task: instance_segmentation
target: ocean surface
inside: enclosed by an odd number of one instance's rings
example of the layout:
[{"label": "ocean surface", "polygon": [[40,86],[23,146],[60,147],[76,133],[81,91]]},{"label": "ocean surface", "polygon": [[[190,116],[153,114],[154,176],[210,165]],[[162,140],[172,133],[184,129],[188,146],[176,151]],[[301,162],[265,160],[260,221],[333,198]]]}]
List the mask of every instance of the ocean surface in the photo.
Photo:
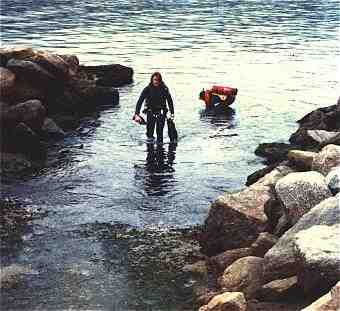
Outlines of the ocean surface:
[{"label": "ocean surface", "polygon": [[[1,291],[1,307],[6,310],[194,310],[193,294],[194,282],[179,268],[181,264],[181,231],[203,223],[211,202],[224,192],[243,188],[247,175],[262,167],[262,160],[253,154],[258,143],[276,141],[286,142],[297,126],[294,122],[315,108],[335,104],[339,95],[339,24],[339,0],[306,0],[152,1],[103,1],[37,0],[31,1],[1,0],[1,46],[26,46],[63,54],[76,54],[82,64],[91,65],[119,63],[134,68],[134,83],[120,89],[120,106],[100,110],[96,127],[85,127],[81,133],[69,135],[62,143],[65,148],[56,154],[54,164],[26,178],[2,186],[2,193],[17,198],[46,215],[33,221],[23,238],[1,253],[3,265],[15,264],[29,266],[33,272],[24,279],[16,289]],[[131,119],[138,96],[154,71],[160,71],[174,99],[176,123],[180,138],[177,146],[166,144],[161,148],[148,148],[144,142],[145,128],[132,123]],[[214,84],[223,84],[239,88],[239,92],[231,110],[223,116],[208,115],[204,112],[203,102],[198,100],[199,91]]]}]

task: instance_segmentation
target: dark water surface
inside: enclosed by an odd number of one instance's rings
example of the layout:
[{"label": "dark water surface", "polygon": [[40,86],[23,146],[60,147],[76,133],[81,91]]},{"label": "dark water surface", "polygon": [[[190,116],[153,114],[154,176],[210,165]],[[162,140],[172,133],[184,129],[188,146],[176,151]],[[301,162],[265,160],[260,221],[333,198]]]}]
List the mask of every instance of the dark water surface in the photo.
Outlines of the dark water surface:
[{"label": "dark water surface", "polygon": [[[72,1],[68,0],[46,1],[1,0],[2,46],[27,45],[54,52],[78,55],[83,64],[101,64],[120,63],[135,68],[134,84],[120,89],[121,106],[100,111],[99,126],[81,135],[69,136],[64,143],[72,149],[59,153],[53,166],[40,172],[34,178],[3,186],[4,193],[16,196],[32,206],[48,212],[47,216],[34,221],[24,240],[2,256],[4,265],[14,263],[30,266],[34,272],[14,291],[2,291],[1,306],[6,310],[181,310],[183,305],[190,305],[192,282],[179,271],[176,252],[182,245],[177,231],[202,223],[207,213],[209,203],[226,190],[243,188],[246,176],[263,165],[253,152],[258,143],[279,140],[285,141],[296,127],[295,121],[314,108],[334,104],[339,94],[339,0],[284,1],[246,0],[235,1]],[[136,126],[130,121],[138,95],[154,70],[160,70],[173,95],[180,138],[177,147],[165,145],[163,149],[148,150],[144,142],[144,128]],[[197,101],[199,90],[214,83],[222,83],[239,88],[239,93],[230,113],[223,117],[206,116],[201,112],[202,102]],[[76,149],[81,144],[85,145],[83,149]]]}]

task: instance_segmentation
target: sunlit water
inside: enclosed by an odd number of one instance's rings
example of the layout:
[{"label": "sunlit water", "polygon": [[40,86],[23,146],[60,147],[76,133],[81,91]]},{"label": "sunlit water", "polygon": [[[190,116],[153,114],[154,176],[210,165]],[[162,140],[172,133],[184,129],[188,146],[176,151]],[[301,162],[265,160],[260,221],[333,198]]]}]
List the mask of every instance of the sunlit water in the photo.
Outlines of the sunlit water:
[{"label": "sunlit water", "polygon": [[[171,270],[164,260],[178,245],[178,235],[173,233],[176,242],[160,242],[169,228],[183,229],[203,222],[210,202],[225,191],[242,188],[247,175],[262,166],[261,160],[252,153],[259,142],[286,141],[296,126],[295,121],[316,107],[334,104],[339,94],[339,2],[334,0],[284,1],[99,1],[31,1],[1,0],[2,45],[27,45],[54,52],[78,55],[82,64],[102,64],[119,63],[132,67],[135,72],[133,84],[120,89],[120,106],[100,111],[99,126],[82,135],[72,135],[64,140],[69,151],[60,152],[53,166],[40,172],[33,178],[4,186],[4,192],[20,198],[28,204],[49,212],[46,217],[34,221],[30,232],[11,250],[2,254],[4,264],[16,263],[30,266],[36,272],[15,290],[2,292],[2,307],[8,310],[96,309],[101,310],[180,310],[181,306],[190,304],[192,297],[189,281],[176,269]],[[161,71],[174,99],[176,119],[180,139],[176,149],[166,144],[163,150],[148,150],[143,140],[145,128],[132,124],[131,119],[137,97],[155,70]],[[201,89],[216,83],[237,87],[240,91],[230,113],[222,117],[204,116],[198,94]]]}]

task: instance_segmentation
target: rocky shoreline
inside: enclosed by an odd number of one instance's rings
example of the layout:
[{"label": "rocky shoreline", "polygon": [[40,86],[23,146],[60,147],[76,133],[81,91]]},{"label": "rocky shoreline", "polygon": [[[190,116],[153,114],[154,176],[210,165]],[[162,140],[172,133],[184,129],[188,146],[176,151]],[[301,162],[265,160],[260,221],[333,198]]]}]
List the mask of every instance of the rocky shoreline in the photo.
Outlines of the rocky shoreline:
[{"label": "rocky shoreline", "polygon": [[340,247],[338,239],[340,228],[340,98],[336,105],[318,109],[308,114],[299,121],[299,128],[289,139],[289,144],[276,143],[262,144],[256,149],[255,153],[265,158],[266,167],[249,176],[245,189],[236,193],[225,193],[212,204],[198,239],[205,259],[191,266],[191,271],[207,275],[210,282],[198,299],[201,306],[200,311],[237,310],[302,310],[306,311],[319,310],[335,311],[340,309]]},{"label": "rocky shoreline", "polygon": [[71,132],[81,129],[89,123],[90,118],[94,122],[92,114],[102,108],[118,105],[119,101],[119,91],[115,88],[131,83],[133,78],[133,69],[118,64],[97,66],[87,66],[81,65],[76,55],[59,55],[42,51],[37,51],[27,47],[0,48],[0,109],[2,126],[1,127],[1,176],[5,178],[18,175],[44,163],[46,159],[48,146],[52,143],[63,138]]}]

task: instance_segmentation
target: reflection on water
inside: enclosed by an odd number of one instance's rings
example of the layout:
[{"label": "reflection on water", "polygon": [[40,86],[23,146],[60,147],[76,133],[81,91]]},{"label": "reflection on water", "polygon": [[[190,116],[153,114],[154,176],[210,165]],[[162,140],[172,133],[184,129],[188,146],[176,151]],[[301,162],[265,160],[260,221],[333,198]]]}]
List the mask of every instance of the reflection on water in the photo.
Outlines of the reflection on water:
[{"label": "reflection on water", "polygon": [[[4,185],[2,190],[47,213],[45,218],[34,220],[31,233],[24,237],[18,249],[3,259],[5,264],[14,263],[28,265],[40,273],[10,292],[1,291],[3,309],[45,310],[50,308],[112,310],[118,300],[117,310],[159,310],[180,309],[180,301],[190,300],[192,287],[182,278],[166,272],[169,266],[161,266],[172,253],[172,246],[179,243],[179,233],[168,238],[160,233],[171,227],[176,231],[203,222],[210,202],[227,189],[242,188],[248,174],[261,167],[261,161],[255,157],[253,151],[258,143],[280,139],[285,140],[296,127],[295,121],[314,108],[335,103],[339,94],[338,72],[340,60],[338,45],[339,25],[339,0],[306,0],[200,1],[196,0],[144,1],[37,0],[31,1],[1,0],[1,45],[28,45],[53,52],[78,55],[81,63],[94,64],[122,63],[135,69],[134,84],[120,89],[120,105],[98,113],[98,122],[88,124],[62,142],[64,149],[50,156],[51,166],[41,171],[31,179],[22,180],[16,185]],[[147,148],[144,143],[144,128],[135,126],[131,121],[137,98],[154,70],[160,70],[174,98],[176,122],[180,135],[178,145],[165,145],[161,148]],[[239,88],[239,93],[227,114],[199,113],[203,103],[197,98],[200,91],[215,84],[224,84]],[[138,234],[122,241],[113,223],[138,230]],[[103,239],[98,232],[86,235],[84,227],[95,227],[99,224],[106,224],[107,234]],[[143,240],[143,251],[138,247],[139,235],[147,231],[149,235]],[[147,264],[153,252],[158,254],[158,259]],[[164,246],[161,239],[166,239],[171,247]]]}]

